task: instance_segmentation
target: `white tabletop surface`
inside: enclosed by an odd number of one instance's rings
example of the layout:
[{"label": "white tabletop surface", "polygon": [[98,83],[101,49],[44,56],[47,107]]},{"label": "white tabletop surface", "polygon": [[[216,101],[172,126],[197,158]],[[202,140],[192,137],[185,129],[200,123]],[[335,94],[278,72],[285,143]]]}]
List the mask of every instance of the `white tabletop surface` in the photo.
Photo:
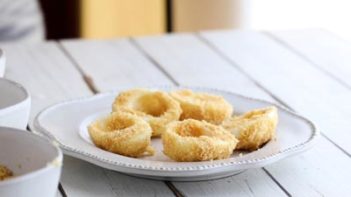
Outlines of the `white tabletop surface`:
[{"label": "white tabletop surface", "polygon": [[172,84],[191,86],[213,87],[275,102],[293,110],[313,120],[322,132],[322,136],[316,146],[307,152],[278,162],[259,169],[248,170],[241,174],[223,179],[200,182],[166,182],[143,179],[104,169],[65,155],[60,187],[58,196],[197,196],[347,196],[351,194],[350,180],[351,176],[351,55],[351,44],[326,31],[313,29],[275,32],[233,31],[217,31],[144,37],[125,39],[97,40],[67,40],[34,44],[0,44],[0,48],[5,49],[7,62],[5,77],[19,82],[29,90],[33,98],[31,121],[40,110],[49,105],[62,100],[95,94],[99,92],[109,91],[121,86],[146,86]]}]

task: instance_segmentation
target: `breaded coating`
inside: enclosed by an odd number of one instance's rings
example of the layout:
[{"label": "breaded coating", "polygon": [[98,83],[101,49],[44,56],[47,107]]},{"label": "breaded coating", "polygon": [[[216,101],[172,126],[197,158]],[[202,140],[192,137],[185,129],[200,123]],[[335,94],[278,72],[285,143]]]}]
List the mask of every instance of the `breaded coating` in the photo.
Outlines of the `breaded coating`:
[{"label": "breaded coating", "polygon": [[278,115],[277,108],[273,106],[265,108],[252,110],[240,116],[233,117],[226,120],[222,123],[222,126],[236,136],[239,141],[238,145],[237,145],[236,149],[241,150],[246,150],[251,151],[256,150],[273,138],[275,134],[278,121]]},{"label": "breaded coating", "polygon": [[154,91],[142,89],[135,89],[122,92],[117,96],[113,104],[113,111],[121,111],[133,114],[138,116],[142,118],[149,123],[152,129],[152,136],[160,136],[164,131],[167,124],[173,121],[178,120],[180,116],[182,111],[179,103],[166,93],[159,91]]},{"label": "breaded coating", "polygon": [[101,119],[97,120],[89,125],[88,130],[92,140],[96,146],[108,151],[122,155],[133,157],[137,157],[145,155],[151,155],[155,152],[151,146],[150,147],[151,141],[152,130],[148,123],[141,118],[137,116],[133,115],[129,113],[119,112],[114,112],[109,115]]},{"label": "breaded coating", "polygon": [[182,109],[181,120],[189,119],[204,120],[211,123],[216,124],[221,124],[223,120],[230,117],[233,112],[233,108],[230,103],[229,103],[221,96],[214,95],[205,93],[197,93],[190,90],[176,90],[178,91],[171,92],[170,95],[179,102]]},{"label": "breaded coating", "polygon": [[233,135],[222,127],[214,125],[204,121],[200,121],[191,119],[188,119],[183,121],[176,121],[168,125],[166,131],[162,134],[163,151],[165,155],[176,161],[201,161],[223,159],[228,158],[232,153],[238,141],[236,139],[234,135]]}]

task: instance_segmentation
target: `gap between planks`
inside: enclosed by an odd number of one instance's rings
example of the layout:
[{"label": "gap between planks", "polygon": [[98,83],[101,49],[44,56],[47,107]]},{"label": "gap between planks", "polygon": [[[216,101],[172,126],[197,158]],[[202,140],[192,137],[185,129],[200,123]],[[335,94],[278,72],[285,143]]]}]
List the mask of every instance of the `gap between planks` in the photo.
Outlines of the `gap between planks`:
[{"label": "gap between planks", "polygon": [[[283,101],[277,96],[275,95],[266,88],[261,84],[253,78],[247,73],[240,68],[234,61],[230,60],[227,56],[223,54],[214,46],[205,39],[198,33],[195,33],[195,37],[199,39],[201,41],[207,46],[214,52],[240,72],[243,74],[250,80],[259,88],[269,95],[278,103],[284,107],[289,109],[290,110],[294,111],[290,106]],[[278,181],[266,168],[262,167],[263,171],[273,180],[284,193],[288,196],[292,196],[287,190],[287,189],[282,186]]]},{"label": "gap between planks", "polygon": [[351,86],[348,84],[343,80],[337,77],[337,76],[320,66],[312,60],[302,53],[285,41],[276,36],[272,33],[264,31],[260,32],[270,38],[276,42],[277,42],[283,46],[288,49],[293,53],[313,66],[322,72],[326,75],[333,79],[343,86],[350,90],[351,90]]},{"label": "gap between planks", "polygon": [[99,93],[99,92],[96,87],[92,78],[92,77],[89,76],[84,72],[79,64],[60,42],[56,42],[58,47],[69,60],[75,67],[78,70],[82,77],[84,81],[87,85],[91,92],[95,94]]},{"label": "gap between planks", "polygon": [[[269,32],[263,31],[261,33],[267,36],[267,37],[280,44],[302,59],[309,63],[311,65],[319,70],[323,73],[337,82],[348,89],[351,90],[351,86],[350,86],[345,82],[341,79],[340,79],[335,75],[331,73],[327,70],[323,68],[309,58],[307,56],[300,52],[292,46],[285,41],[274,35],[274,34]],[[347,152],[345,149],[340,146],[326,135],[323,133],[320,135],[330,142],[339,149],[345,154],[349,157],[351,158],[351,153]]]},{"label": "gap between planks", "polygon": [[59,183],[58,188],[60,193],[62,197],[67,197],[67,195],[61,183]]},{"label": "gap between planks", "polygon": [[179,86],[180,85],[178,81],[173,78],[172,75],[167,72],[157,61],[153,58],[141,47],[139,45],[133,38],[130,38],[128,39],[133,46],[145,57],[159,70],[175,85]]},{"label": "gap between planks", "polygon": [[[322,72],[326,75],[333,79],[348,89],[351,90],[351,86],[350,86],[345,82],[341,79],[340,79],[335,75],[331,73],[327,70],[323,68],[309,58],[307,56],[300,52],[292,46],[285,41],[276,36],[272,33],[263,31],[262,34],[263,34],[282,45],[283,46],[288,49],[293,53],[295,54]],[[338,148],[348,156],[351,157],[351,153],[348,152],[327,136],[323,133],[321,133],[321,135]]]},{"label": "gap between planks", "polygon": [[[82,74],[82,70],[80,69],[78,65],[73,62],[73,58],[64,48],[60,43],[61,42],[56,42],[58,47],[69,60],[75,67],[79,72],[80,73]],[[87,85],[90,90],[95,94],[96,94],[95,90],[92,83],[92,80],[89,80],[90,78],[84,75],[82,75],[83,79]],[[62,196],[63,197],[67,197],[67,194],[63,187],[61,183],[60,182],[58,188],[60,193]]]},{"label": "gap between planks", "polygon": [[[289,83],[294,80],[298,80],[306,78],[306,74],[301,77],[291,77],[288,75],[295,75],[300,76],[298,71],[310,74],[315,81],[318,81],[318,76],[324,84],[336,86],[338,91],[345,91],[345,88],[316,69],[284,47],[261,34],[247,31],[218,31],[216,32],[201,32],[201,35],[205,38],[223,53],[235,62],[239,63],[240,67],[256,79],[275,94],[282,98],[301,113],[310,113],[311,117],[314,117],[313,112],[314,108],[309,108],[304,112],[305,103],[300,105],[299,103],[294,101],[300,90],[296,87],[291,91],[287,88],[280,87],[289,87]],[[337,193],[341,195],[349,193],[349,188],[346,183],[347,176],[342,176],[351,172],[348,166],[343,164],[350,162],[349,158],[329,141],[322,137],[317,146],[327,149],[315,149],[290,160],[297,167],[292,167],[290,171],[285,171],[285,167],[289,167],[290,162],[282,160],[283,166],[278,165],[267,166],[267,168],[279,181],[286,188],[294,195],[302,196],[311,193],[308,195],[320,195],[320,190],[329,195]],[[313,83],[305,88],[303,81],[297,84],[301,86],[302,93],[307,93],[307,90],[313,88],[312,85],[318,85],[318,83]],[[317,92],[312,91],[311,95],[304,97],[309,102],[314,101],[313,97],[318,98],[319,94],[312,94]],[[323,161],[325,150],[330,151],[326,154],[327,162],[318,162],[319,158]],[[282,76],[276,75],[272,75],[272,78],[266,77],[275,72],[282,72]],[[295,65],[298,67],[291,72],[289,66],[293,67]],[[324,174],[330,178],[325,179],[318,174]],[[282,85],[273,80],[283,80]],[[332,190],[334,184],[334,188],[340,186],[339,190]],[[295,93],[295,95],[289,96],[289,92]],[[302,178],[301,183],[297,178]],[[302,66],[305,66],[306,72]],[[327,180],[335,180],[331,182]],[[337,159],[341,160],[338,163]]]},{"label": "gap between planks", "polygon": [[[64,54],[69,60],[77,69],[83,78],[83,79],[91,91],[95,94],[101,93],[100,92],[94,83],[94,82],[93,78],[87,75],[86,74],[82,69],[78,62],[75,59],[66,49],[61,43],[62,42],[56,42],[58,47]],[[172,182],[168,181],[162,181],[171,191],[176,197],[183,197],[184,195],[176,188]],[[61,188],[59,188],[61,193],[63,197],[67,196],[61,184],[60,183]],[[161,69],[161,68],[157,68],[159,69],[163,72],[166,72]],[[171,78],[170,79],[173,83],[173,79]],[[155,66],[154,62],[151,63]],[[168,75],[165,76],[169,77]]]},{"label": "gap between planks", "polygon": [[195,37],[205,44],[207,46],[215,53],[218,55],[224,60],[244,75],[257,86],[270,96],[281,105],[286,108],[290,110],[294,110],[289,105],[277,96],[275,95],[271,92],[265,87],[257,81],[250,75],[243,70],[238,64],[229,58],[224,54],[220,51],[212,44],[207,40],[200,35],[199,33],[194,33]]},{"label": "gap between planks", "polygon": [[[58,183],[58,184],[56,197],[67,197],[67,195],[63,188],[60,181],[59,183]],[[26,129],[26,130],[31,133],[33,132],[30,127],[28,123]]]}]

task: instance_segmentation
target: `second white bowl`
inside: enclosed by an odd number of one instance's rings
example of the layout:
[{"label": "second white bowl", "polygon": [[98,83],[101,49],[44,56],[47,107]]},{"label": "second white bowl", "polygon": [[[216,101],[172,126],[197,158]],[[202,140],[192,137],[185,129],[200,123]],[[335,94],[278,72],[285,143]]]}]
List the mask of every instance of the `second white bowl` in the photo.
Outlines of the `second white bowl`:
[{"label": "second white bowl", "polygon": [[28,123],[29,116],[30,112],[31,102],[30,96],[26,89],[17,83],[0,77],[0,126],[12,127],[13,128],[25,129]]},{"label": "second white bowl", "polygon": [[13,173],[13,177],[0,181],[0,197],[38,197],[42,196],[49,197],[54,197],[56,193],[62,166],[62,153],[58,147],[44,138],[29,132],[12,128],[0,127],[0,164],[10,169]]}]

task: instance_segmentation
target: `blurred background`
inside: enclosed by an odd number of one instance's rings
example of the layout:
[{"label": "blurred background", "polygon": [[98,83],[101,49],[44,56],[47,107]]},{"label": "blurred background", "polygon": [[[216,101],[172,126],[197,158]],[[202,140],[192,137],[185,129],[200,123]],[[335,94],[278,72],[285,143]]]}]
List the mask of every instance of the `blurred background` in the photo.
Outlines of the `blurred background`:
[{"label": "blurred background", "polygon": [[[19,20],[11,25],[26,23],[28,32],[29,22],[22,22],[32,17],[32,25],[37,18],[37,23],[43,26],[42,38],[51,39],[78,38],[92,38],[96,39],[117,37],[150,35],[174,32],[189,32],[216,29],[230,29],[279,30],[303,28],[322,28],[333,32],[351,40],[351,27],[348,21],[351,17],[351,1],[347,0],[0,0],[0,7],[4,9],[0,13],[0,40],[5,31],[2,24],[6,23],[6,17],[12,20]],[[8,16],[3,15],[12,11],[13,15]],[[22,20],[18,14],[24,12]],[[37,4],[37,8],[33,9],[33,5]],[[12,8],[9,12],[2,12]],[[37,11],[39,16],[34,17]],[[29,7],[33,10],[28,11]]]}]

